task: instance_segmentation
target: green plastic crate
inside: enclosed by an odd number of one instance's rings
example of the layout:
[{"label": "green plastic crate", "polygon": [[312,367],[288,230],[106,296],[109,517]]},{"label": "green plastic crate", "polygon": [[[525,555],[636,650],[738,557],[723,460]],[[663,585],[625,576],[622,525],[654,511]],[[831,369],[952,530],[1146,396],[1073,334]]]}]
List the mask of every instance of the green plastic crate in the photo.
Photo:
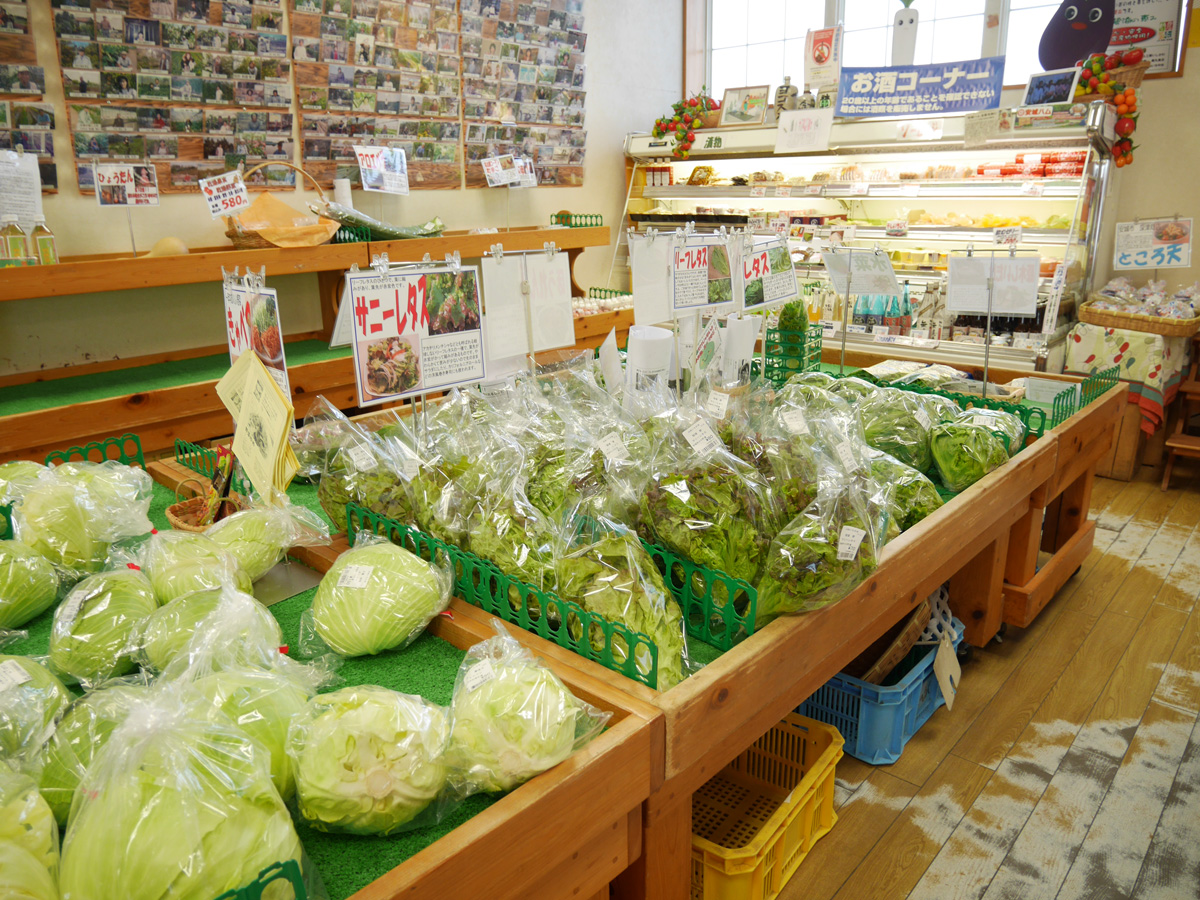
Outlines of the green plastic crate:
[{"label": "green plastic crate", "polygon": [[1084,379],[1081,385],[1082,402],[1081,407],[1092,403],[1106,392],[1116,386],[1119,380],[1119,366],[1114,366],[1108,369],[1096,372]]},{"label": "green plastic crate", "polygon": [[[942,396],[953,401],[963,409],[980,408],[1004,411],[1017,416],[1025,425],[1028,434],[1038,439],[1044,435],[1047,425],[1046,413],[1042,408],[954,392],[937,390],[914,384],[901,384],[885,383],[884,386],[919,394]],[[864,372],[861,376],[868,377]]]},{"label": "green plastic crate", "polygon": [[145,462],[139,436],[131,432],[122,435],[109,437],[100,441],[90,442],[82,446],[74,446],[62,451],[52,451],[45,456],[45,464],[85,461],[100,462],[114,460],[126,465],[137,465],[144,469]]},{"label": "green plastic crate", "polygon": [[335,233],[331,243],[337,244],[366,242],[370,242],[370,229],[365,227],[351,226],[342,224]]},{"label": "green plastic crate", "polygon": [[816,328],[805,331],[781,331],[777,329],[767,328],[765,342],[766,376],[777,386],[781,386],[792,376],[800,373],[818,370],[821,363],[822,341],[822,331]]},{"label": "green plastic crate", "polygon": [[295,900],[307,900],[307,894],[299,864],[294,860],[274,863],[260,871],[258,877],[254,882],[239,889],[228,891],[218,896],[215,900],[262,900],[267,889],[274,881],[285,880],[291,883],[294,892]]},{"label": "green plastic crate", "polygon": [[748,582],[696,564],[664,547],[643,541],[643,546],[653,559],[667,586],[680,604],[688,636],[701,640],[723,651],[728,650],[754,632],[758,592]]},{"label": "green plastic crate", "polygon": [[596,287],[588,287],[587,296],[592,299],[611,299],[619,297],[633,296],[630,292],[621,290]]},{"label": "green plastic crate", "polygon": [[550,225],[563,225],[571,228],[601,226],[603,225],[603,217],[599,214],[587,214],[555,213],[550,216]]},{"label": "green plastic crate", "polygon": [[[211,481],[216,471],[218,452],[210,448],[205,448],[193,443],[180,439],[175,440],[175,458],[178,463]],[[231,490],[243,496],[250,496],[251,487],[247,480],[236,470],[233,475]]]}]

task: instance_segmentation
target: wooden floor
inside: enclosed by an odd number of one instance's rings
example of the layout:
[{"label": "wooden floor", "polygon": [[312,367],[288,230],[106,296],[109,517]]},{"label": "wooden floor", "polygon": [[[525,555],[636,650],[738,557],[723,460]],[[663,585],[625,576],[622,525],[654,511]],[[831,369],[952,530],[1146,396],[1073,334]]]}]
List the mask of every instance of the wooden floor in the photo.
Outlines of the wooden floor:
[{"label": "wooden floor", "polygon": [[1192,465],[1177,472],[1173,490],[1162,492],[1154,471],[1128,484],[1098,479],[1093,496],[1097,545],[1080,570],[1028,629],[1012,629],[966,663],[953,711],[939,710],[910,743],[897,763],[875,768],[847,757],[838,765],[838,823],[816,846],[781,894],[779,900],[1085,900],[1197,900],[1200,896],[1200,724],[1200,479]]}]

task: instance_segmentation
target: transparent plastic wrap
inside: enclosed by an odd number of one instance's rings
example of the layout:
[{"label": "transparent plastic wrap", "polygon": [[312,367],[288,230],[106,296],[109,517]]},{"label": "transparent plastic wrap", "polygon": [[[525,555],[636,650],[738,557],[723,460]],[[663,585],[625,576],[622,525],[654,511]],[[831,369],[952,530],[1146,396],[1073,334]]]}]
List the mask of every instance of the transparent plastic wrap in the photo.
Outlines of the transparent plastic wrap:
[{"label": "transparent plastic wrap", "polygon": [[12,511],[13,532],[17,540],[28,546],[58,569],[63,580],[69,583],[103,569],[109,549],[109,542],[100,539],[90,527],[91,516],[86,508],[87,496],[79,493],[70,485],[54,478],[52,472],[47,472],[25,495]]},{"label": "transparent plastic wrap", "polygon": [[938,364],[932,364],[917,371],[894,380],[894,384],[913,384],[932,389],[944,389],[947,384],[965,377],[963,373],[949,366]]},{"label": "transparent plastic wrap", "polygon": [[879,387],[864,379],[852,376],[835,379],[834,384],[828,388],[831,392],[845,400],[852,405],[859,403],[872,397],[880,391]]},{"label": "transparent plastic wrap", "polygon": [[376,535],[360,531],[353,549],[343,553],[325,575],[317,589],[311,608],[302,616],[300,648],[312,656],[313,634],[336,653],[348,657],[372,655],[407,645],[418,638],[431,620],[448,606],[453,588],[453,571],[450,559],[440,559],[434,565]]},{"label": "transparent plastic wrap", "polygon": [[1011,458],[1024,449],[1027,431],[1025,424],[1017,415],[1001,410],[981,408],[974,408],[961,412],[955,421],[959,423],[967,423],[985,428],[1004,443],[1008,456]]},{"label": "transparent plastic wrap", "polygon": [[511,790],[568,758],[600,734],[611,716],[574,696],[557,675],[508,634],[498,623],[494,625],[499,635],[469,648],[456,677],[449,715],[450,738],[446,754],[451,784],[457,795]]},{"label": "transparent plastic wrap", "polygon": [[818,452],[812,426],[803,409],[791,404],[761,408],[751,398],[750,405],[734,416],[727,431],[726,442],[733,454],[756,469],[770,486],[780,521],[789,521],[802,511],[816,497],[818,476]]},{"label": "transparent plastic wrap", "polygon": [[873,450],[870,454],[871,471],[878,483],[890,485],[891,516],[901,531],[907,530],[945,504],[932,481],[924,474],[881,451]]},{"label": "transparent plastic wrap", "polygon": [[20,501],[23,497],[26,491],[35,485],[47,467],[39,463],[27,460],[15,460],[0,464],[0,506],[11,505]]},{"label": "transparent plastic wrap", "polygon": [[300,820],[320,831],[388,835],[434,823],[447,809],[437,801],[446,786],[448,771],[445,756],[449,735],[447,711],[417,696],[399,693],[382,687],[367,685],[344,688],[314,697],[292,722],[287,741],[296,787],[296,799]]},{"label": "transparent plastic wrap", "polygon": [[0,654],[0,758],[7,758],[23,770],[35,770],[37,757],[44,743],[50,738],[56,723],[71,700],[71,694],[57,677],[42,665],[27,657]]},{"label": "transparent plastic wrap", "polygon": [[921,362],[904,360],[885,360],[862,370],[880,382],[888,383],[913,374],[925,368],[929,364]]},{"label": "transparent plastic wrap", "polygon": [[289,442],[300,466],[298,474],[310,478],[320,475],[324,470],[328,456],[342,446],[347,441],[346,417],[323,396],[317,396],[305,417],[303,426],[290,433]]},{"label": "transparent plastic wrap", "polygon": [[156,531],[139,551],[138,558],[143,572],[149,580],[159,604],[164,605],[183,595],[228,585],[248,593],[252,592],[252,581],[233,555],[205,534],[177,531]]},{"label": "transparent plastic wrap", "polygon": [[478,504],[483,485],[483,473],[465,457],[451,458],[438,456],[431,459],[421,467],[411,486],[414,521],[421,530],[452,546],[461,547],[466,545],[470,518]]},{"label": "transparent plastic wrap", "polygon": [[260,645],[278,648],[284,641],[276,618],[250,595],[228,586],[181,595],[153,612],[145,622],[141,632],[139,659],[144,666],[162,673],[176,658],[187,655],[191,646],[213,631],[226,632],[228,622],[236,621],[241,629],[219,648],[232,666],[254,657]]},{"label": "transparent plastic wrap", "polygon": [[222,519],[206,531],[205,535],[231,554],[252,582],[258,580],[286,556],[288,550],[297,546],[321,546],[330,544],[329,529],[318,515],[307,509],[286,502],[281,505],[256,505]]},{"label": "transparent plastic wrap", "polygon": [[[688,657],[682,612],[677,601],[668,590],[652,558],[634,533],[616,523],[572,517],[575,521],[565,549],[557,564],[558,593],[562,598],[576,602],[586,610],[610,622],[619,623],[650,638],[658,648],[657,685],[659,690],[666,690],[683,680],[688,671]],[[614,637],[612,651],[617,662],[624,663],[631,651]],[[648,655],[634,660],[640,671],[650,673],[651,660]],[[593,646],[604,646],[603,633],[588,635]]]},{"label": "transparent plastic wrap", "polygon": [[76,584],[55,611],[49,644],[49,656],[52,667],[58,672],[88,687],[110,678],[124,675],[134,669],[136,652],[145,623],[158,607],[151,583],[141,572],[133,568],[122,568],[89,576]]},{"label": "transparent plastic wrap", "polygon": [[917,394],[912,394],[922,405],[933,426],[955,421],[963,410],[955,401],[937,394]]},{"label": "transparent plastic wrap", "polygon": [[790,376],[785,385],[802,385],[820,388],[824,390],[832,390],[839,380],[830,374],[820,371],[798,373]]},{"label": "transparent plastic wrap", "polygon": [[54,876],[34,855],[15,842],[0,840],[0,896],[8,900],[60,900],[59,890]]},{"label": "transparent plastic wrap", "polygon": [[93,760],[107,742],[112,733],[134,706],[148,696],[148,679],[143,676],[131,676],[102,684],[96,689],[73,701],[56,727],[42,754],[39,788],[59,826],[66,828],[74,794]]},{"label": "transparent plastic wrap", "polygon": [[[270,778],[266,754],[229,721],[214,721],[203,698],[191,697],[177,685],[156,685],[147,697],[134,704],[93,761],[75,795],[63,847],[60,877],[63,898],[74,900],[165,900],[169,898],[213,898],[251,883],[268,864],[295,860],[314,879],[288,812]],[[277,880],[263,897],[281,900],[294,897],[290,886]]]},{"label": "transparent plastic wrap", "polygon": [[0,540],[0,630],[9,630],[18,628],[39,615],[54,604],[58,595],[60,585],[58,576],[53,566],[45,559],[23,544],[9,540]]},{"label": "transparent plastic wrap", "polygon": [[858,401],[857,408],[863,426],[865,441],[877,450],[885,452],[918,471],[926,472],[931,469],[930,433],[932,422],[922,403],[912,393],[890,388],[880,388],[873,395]]},{"label": "transparent plastic wrap", "polygon": [[1007,462],[1008,455],[1004,442],[987,428],[961,421],[936,426],[931,433],[932,455],[939,475],[945,487],[956,493],[965,490],[988,473]]},{"label": "transparent plastic wrap", "polygon": [[[59,860],[59,830],[52,811],[39,792],[33,779],[0,759],[0,845],[11,844],[21,848],[52,875],[57,872]],[[21,896],[6,893],[0,879],[0,897],[8,898]],[[5,868],[0,861],[0,869]]]}]

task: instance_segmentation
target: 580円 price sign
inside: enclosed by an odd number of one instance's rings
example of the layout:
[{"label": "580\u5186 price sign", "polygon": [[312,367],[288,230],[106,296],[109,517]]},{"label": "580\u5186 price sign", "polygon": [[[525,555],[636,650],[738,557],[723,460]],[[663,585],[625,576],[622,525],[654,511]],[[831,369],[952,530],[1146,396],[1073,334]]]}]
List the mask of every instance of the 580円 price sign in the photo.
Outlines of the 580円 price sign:
[{"label": "580\u5186 price sign", "polygon": [[353,331],[352,346],[359,405],[368,406],[479,381],[486,377],[483,330],[481,323],[477,268],[427,268],[381,275],[369,272],[348,274],[347,281]]},{"label": "580\u5186 price sign", "polygon": [[237,171],[230,171],[218,176],[199,180],[199,187],[207,202],[212,218],[216,219],[222,216],[237,214],[251,205],[241,173]]}]

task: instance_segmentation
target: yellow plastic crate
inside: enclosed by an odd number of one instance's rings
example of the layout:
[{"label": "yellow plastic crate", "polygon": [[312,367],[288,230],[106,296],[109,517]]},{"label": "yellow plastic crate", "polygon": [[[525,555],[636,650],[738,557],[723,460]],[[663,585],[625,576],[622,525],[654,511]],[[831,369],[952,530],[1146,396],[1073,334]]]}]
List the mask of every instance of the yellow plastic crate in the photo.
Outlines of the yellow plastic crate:
[{"label": "yellow plastic crate", "polygon": [[833,808],[835,767],[843,755],[843,739],[834,727],[791,713],[693,795],[691,900],[774,900],[818,839],[831,829],[837,818]]}]

